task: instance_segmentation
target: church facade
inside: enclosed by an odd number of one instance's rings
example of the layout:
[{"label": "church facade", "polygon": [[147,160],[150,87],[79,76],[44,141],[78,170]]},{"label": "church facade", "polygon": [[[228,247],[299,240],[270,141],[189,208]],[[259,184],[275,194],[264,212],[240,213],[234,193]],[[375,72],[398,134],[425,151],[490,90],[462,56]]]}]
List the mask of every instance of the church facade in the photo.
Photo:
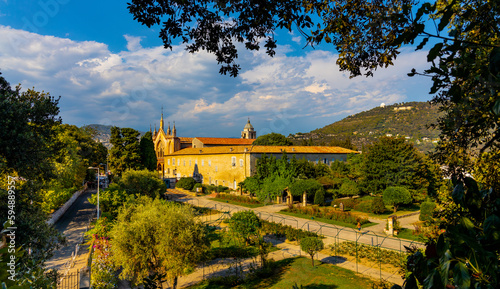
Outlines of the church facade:
[{"label": "church facade", "polygon": [[192,177],[204,184],[224,185],[232,189],[237,189],[237,184],[246,178],[254,174],[257,161],[263,154],[272,155],[279,159],[285,151],[290,158],[294,154],[298,160],[304,158],[310,161],[328,163],[337,160],[345,161],[348,154],[358,152],[338,147],[314,146],[256,146],[252,144],[256,138],[256,132],[248,119],[241,134],[241,138],[232,138],[178,137],[175,126],[171,130],[170,123],[165,131],[163,116],[162,114],[159,131],[155,130],[153,134],[153,141],[157,158],[157,170],[160,176],[165,179],[179,179],[183,177]]}]

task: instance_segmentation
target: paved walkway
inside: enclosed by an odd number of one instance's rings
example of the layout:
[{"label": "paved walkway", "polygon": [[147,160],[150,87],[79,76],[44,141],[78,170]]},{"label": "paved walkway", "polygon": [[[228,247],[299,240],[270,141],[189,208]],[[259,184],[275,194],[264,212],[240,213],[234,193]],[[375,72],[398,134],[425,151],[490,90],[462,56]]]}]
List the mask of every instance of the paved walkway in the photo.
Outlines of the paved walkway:
[{"label": "paved walkway", "polygon": [[[67,272],[72,274],[86,265],[86,259],[88,252],[88,246],[84,244],[81,244],[83,235],[89,224],[89,220],[94,214],[96,209],[95,206],[89,203],[88,199],[96,190],[89,190],[82,193],[76,201],[54,225],[56,229],[66,236],[67,245],[54,253],[54,255],[46,264],[46,269],[54,269],[63,274]],[[78,255],[74,260],[73,266],[67,271],[68,265],[72,258],[72,254],[75,254],[76,244],[80,244]]]}]

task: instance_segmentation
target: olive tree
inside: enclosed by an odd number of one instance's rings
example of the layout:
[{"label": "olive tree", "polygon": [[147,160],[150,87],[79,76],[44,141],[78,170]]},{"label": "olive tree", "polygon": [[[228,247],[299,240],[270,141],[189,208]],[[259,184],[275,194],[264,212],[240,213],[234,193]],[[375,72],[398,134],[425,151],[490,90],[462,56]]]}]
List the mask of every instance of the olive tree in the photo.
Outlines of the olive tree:
[{"label": "olive tree", "polygon": [[112,258],[114,264],[123,268],[121,277],[129,279],[136,285],[143,283],[149,279],[154,279],[157,288],[163,288],[162,283],[167,280],[173,280],[173,288],[177,287],[177,280],[186,270],[195,266],[202,258],[208,246],[206,227],[196,219],[192,208],[158,199],[153,200],[147,197],[141,197],[136,203],[121,210],[115,224],[110,233]]}]

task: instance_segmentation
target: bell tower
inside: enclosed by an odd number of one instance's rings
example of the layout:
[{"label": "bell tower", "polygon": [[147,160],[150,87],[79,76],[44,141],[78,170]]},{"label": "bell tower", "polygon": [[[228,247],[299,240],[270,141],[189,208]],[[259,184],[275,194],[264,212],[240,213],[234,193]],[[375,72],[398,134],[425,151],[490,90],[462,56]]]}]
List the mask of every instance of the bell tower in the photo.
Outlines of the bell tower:
[{"label": "bell tower", "polygon": [[246,139],[256,139],[256,132],[250,122],[250,121],[249,117],[247,123],[245,126],[241,134],[241,138]]}]

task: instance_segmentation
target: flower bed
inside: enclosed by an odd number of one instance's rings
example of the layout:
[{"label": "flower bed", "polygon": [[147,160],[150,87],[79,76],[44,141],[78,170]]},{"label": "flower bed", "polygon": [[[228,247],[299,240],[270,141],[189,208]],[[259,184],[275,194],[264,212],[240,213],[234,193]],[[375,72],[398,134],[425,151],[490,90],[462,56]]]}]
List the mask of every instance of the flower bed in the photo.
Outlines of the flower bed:
[{"label": "flower bed", "polygon": [[250,204],[261,204],[258,200],[247,196],[241,196],[235,195],[218,193],[216,197],[217,198],[225,200],[233,201],[241,203]]},{"label": "flower bed", "polygon": [[284,209],[283,212],[296,213],[302,214],[314,217],[321,218],[338,221],[346,223],[356,225],[359,221],[362,225],[370,223],[368,219],[364,217],[360,217],[355,215],[348,212],[337,211],[337,210],[328,207],[306,206],[307,207],[299,206],[295,206],[290,208]]}]

